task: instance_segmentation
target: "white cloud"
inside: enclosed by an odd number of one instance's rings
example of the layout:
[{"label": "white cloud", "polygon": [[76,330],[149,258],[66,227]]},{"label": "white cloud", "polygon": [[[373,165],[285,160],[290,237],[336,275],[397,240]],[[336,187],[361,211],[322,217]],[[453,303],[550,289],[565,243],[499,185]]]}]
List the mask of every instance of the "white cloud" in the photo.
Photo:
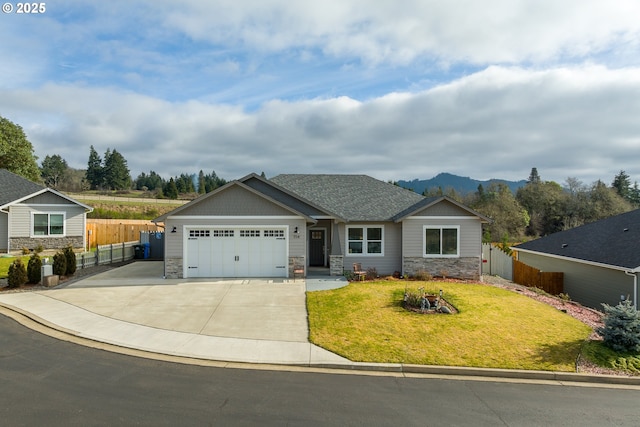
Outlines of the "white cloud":
[{"label": "white cloud", "polygon": [[435,58],[443,63],[468,62],[477,64],[502,63],[518,63],[524,61],[554,61],[564,58],[581,58],[601,52],[619,44],[633,50],[636,62],[640,27],[640,3],[630,0],[623,0],[610,4],[599,0],[531,1],[497,0],[480,2],[471,0],[450,2],[417,0],[380,0],[373,3],[363,0],[326,0],[322,2],[295,2],[280,0],[202,2],[194,0],[171,2],[165,23],[196,39],[218,44],[241,45],[260,52],[275,52],[291,49],[317,48],[332,56],[343,58],[358,58],[368,64],[406,64],[421,58]]},{"label": "white cloud", "polygon": [[0,111],[11,120],[22,125],[41,159],[46,155],[59,154],[74,167],[85,168],[91,144],[102,154],[107,148],[116,149],[124,155],[133,174],[153,170],[166,176],[214,170],[228,180],[255,171],[271,175],[284,172],[365,173],[384,179],[427,178],[444,171],[481,179],[492,178],[525,179],[534,165],[544,178],[562,182],[571,175],[587,183],[599,178],[607,182],[622,168],[634,179],[640,178],[640,167],[633,157],[640,143],[640,68],[611,70],[601,66],[566,67],[547,70],[535,70],[494,66],[474,74],[420,93],[396,93],[363,102],[344,97],[308,100],[298,102],[270,101],[253,113],[238,108],[195,101],[174,103],[117,89],[48,85],[38,90],[0,91]]}]

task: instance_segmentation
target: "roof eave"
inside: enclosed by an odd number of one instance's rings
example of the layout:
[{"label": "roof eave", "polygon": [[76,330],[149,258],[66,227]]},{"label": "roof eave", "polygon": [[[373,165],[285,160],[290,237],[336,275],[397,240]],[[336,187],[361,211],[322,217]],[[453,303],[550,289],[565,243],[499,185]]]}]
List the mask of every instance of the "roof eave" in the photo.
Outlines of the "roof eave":
[{"label": "roof eave", "polygon": [[13,201],[0,206],[0,210],[4,210],[6,208],[42,194],[46,192],[50,192],[71,202],[84,208],[87,212],[92,212],[93,208],[70,197],[53,189],[45,187],[40,190],[33,193],[31,193]]},{"label": "roof eave", "polygon": [[537,255],[546,256],[552,258],[580,263],[605,268],[621,271],[629,271],[633,273],[640,273],[640,266],[630,269],[630,267],[620,266],[582,259],[573,257],[565,256],[527,249],[523,249],[516,246],[510,247],[510,249],[520,252],[530,253]]}]

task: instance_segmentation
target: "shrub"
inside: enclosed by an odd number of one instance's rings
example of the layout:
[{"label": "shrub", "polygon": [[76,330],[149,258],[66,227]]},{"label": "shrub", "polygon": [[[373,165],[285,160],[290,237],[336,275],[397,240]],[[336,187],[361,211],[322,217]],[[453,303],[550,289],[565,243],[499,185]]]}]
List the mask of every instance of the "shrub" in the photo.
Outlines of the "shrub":
[{"label": "shrub", "polygon": [[21,286],[27,283],[27,273],[26,268],[24,264],[20,258],[18,258],[9,265],[8,274],[8,288],[16,288]]},{"label": "shrub", "polygon": [[22,255],[28,255],[32,252],[31,251],[29,248],[25,247],[24,247],[21,249]]},{"label": "shrub", "polygon": [[40,282],[41,278],[42,261],[40,257],[36,252],[30,258],[27,265],[27,271],[28,283],[36,284]]},{"label": "shrub", "polygon": [[636,353],[640,352],[640,313],[633,306],[631,301],[626,299],[614,307],[607,304],[602,304],[605,311],[605,316],[603,320],[604,327],[598,329],[598,333],[602,334],[604,344],[615,351],[620,352]]},{"label": "shrub", "polygon": [[53,257],[53,274],[61,276],[65,275],[67,271],[67,263],[65,254],[61,252],[57,252]]},{"label": "shrub", "polygon": [[366,270],[365,279],[368,280],[374,280],[378,277],[378,273],[375,267],[371,267]]},{"label": "shrub", "polygon": [[66,275],[70,276],[74,274],[76,270],[76,256],[72,246],[70,245],[65,248],[64,248],[63,252],[66,259]]},{"label": "shrub", "polygon": [[426,270],[420,269],[412,277],[416,280],[425,281],[429,281],[433,279],[433,276],[428,272]]}]

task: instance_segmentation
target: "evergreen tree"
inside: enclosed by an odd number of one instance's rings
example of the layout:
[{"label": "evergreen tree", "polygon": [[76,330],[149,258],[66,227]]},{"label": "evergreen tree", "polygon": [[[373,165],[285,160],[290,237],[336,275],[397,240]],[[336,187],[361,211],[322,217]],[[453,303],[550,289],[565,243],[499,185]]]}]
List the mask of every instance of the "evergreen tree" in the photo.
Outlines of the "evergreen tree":
[{"label": "evergreen tree", "polygon": [[612,186],[620,196],[626,200],[630,200],[630,192],[631,184],[629,175],[627,175],[625,171],[621,170],[614,178]]},{"label": "evergreen tree", "polygon": [[527,181],[527,182],[532,184],[536,184],[541,182],[541,180],[536,167],[533,167],[531,170],[530,175]]},{"label": "evergreen tree", "polygon": [[630,190],[630,201],[635,208],[640,207],[640,189],[637,181],[635,181],[633,186]]},{"label": "evergreen tree", "polygon": [[150,171],[148,175],[143,172],[137,177],[135,181],[135,185],[136,189],[141,190],[145,189],[149,191],[160,190],[165,183],[161,176],[160,176],[154,171]]},{"label": "evergreen tree", "polygon": [[1,116],[0,117],[0,168],[6,169],[16,174],[35,182],[40,182],[40,172],[32,144],[27,138],[23,130],[20,126]]},{"label": "evergreen tree", "polygon": [[614,307],[604,303],[605,316],[603,320],[604,326],[597,331],[602,335],[605,345],[616,351],[621,352],[640,353],[640,314],[634,307],[631,301],[627,299]]},{"label": "evergreen tree", "polygon": [[173,178],[170,178],[169,182],[164,186],[163,190],[164,196],[170,199],[177,199],[178,197],[178,190],[175,182]]},{"label": "evergreen tree", "polygon": [[205,194],[206,192],[206,182],[204,173],[201,169],[199,172],[198,179],[198,193],[201,194]]},{"label": "evergreen tree", "polygon": [[45,184],[49,187],[56,189],[58,189],[62,182],[66,179],[68,168],[67,162],[59,155],[55,155],[51,156],[47,155],[41,164],[41,176]]},{"label": "evergreen tree", "polygon": [[86,180],[88,181],[90,188],[94,190],[103,187],[103,176],[104,176],[102,164],[102,160],[92,145],[91,144],[88,163],[86,173]]},{"label": "evergreen tree", "polygon": [[107,187],[116,190],[123,190],[131,187],[131,181],[130,172],[127,166],[127,162],[124,158],[115,148],[113,151],[107,150],[104,157],[104,182]]}]

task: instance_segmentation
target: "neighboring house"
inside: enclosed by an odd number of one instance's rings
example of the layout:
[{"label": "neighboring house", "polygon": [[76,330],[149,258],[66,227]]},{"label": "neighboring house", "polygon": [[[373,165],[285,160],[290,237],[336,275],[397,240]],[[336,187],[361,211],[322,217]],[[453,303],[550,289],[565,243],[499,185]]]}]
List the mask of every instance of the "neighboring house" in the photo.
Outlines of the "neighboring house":
[{"label": "neighboring house", "polygon": [[379,274],[399,273],[409,275],[425,270],[431,274],[474,279],[481,278],[482,224],[491,220],[447,197],[426,198],[406,189],[362,175],[280,175],[268,180],[255,174],[250,174],[215,190],[154,220],[165,223],[165,276],[172,278],[201,277],[292,277],[294,269],[313,267],[326,268],[326,274],[342,275],[345,270],[352,270],[354,263],[360,263],[363,269],[375,268]]},{"label": "neighboring house", "polygon": [[518,251],[518,259],[524,263],[543,271],[564,273],[564,290],[572,299],[585,305],[601,310],[601,303],[616,305],[624,298],[632,299],[637,309],[637,283],[640,270],[640,209],[638,209],[581,226],[518,245],[511,248]]},{"label": "neighboring house", "polygon": [[71,245],[75,248],[85,248],[86,213],[93,211],[90,207],[72,199],[52,189],[40,185],[4,169],[0,169],[0,252],[20,251],[24,248],[33,249],[41,245],[45,249],[59,249]]}]

